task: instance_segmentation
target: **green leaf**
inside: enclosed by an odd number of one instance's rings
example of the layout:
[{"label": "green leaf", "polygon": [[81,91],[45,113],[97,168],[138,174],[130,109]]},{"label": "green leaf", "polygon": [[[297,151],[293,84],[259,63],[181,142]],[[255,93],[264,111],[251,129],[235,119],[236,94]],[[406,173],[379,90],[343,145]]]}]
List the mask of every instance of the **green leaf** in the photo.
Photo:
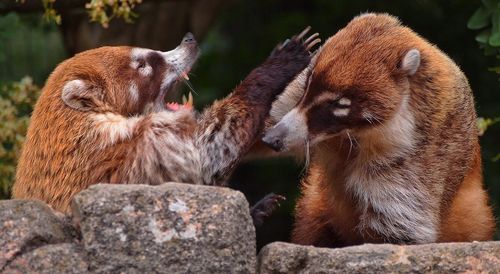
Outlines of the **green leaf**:
[{"label": "green leaf", "polygon": [[490,36],[491,34],[491,29],[486,29],[479,33],[475,38],[476,41],[483,44],[487,44]]},{"label": "green leaf", "polygon": [[484,49],[484,54],[487,56],[492,56],[497,54],[498,52],[497,48],[494,47],[488,44],[480,44],[480,47]]},{"label": "green leaf", "polygon": [[489,71],[494,72],[500,74],[500,66],[496,67],[488,68]]},{"label": "green leaf", "polygon": [[496,155],[492,160],[494,162],[498,161],[499,159],[500,161],[500,153]]},{"label": "green leaf", "polygon": [[489,25],[490,23],[490,16],[492,12],[482,5],[480,8],[476,10],[469,20],[467,24],[467,27],[474,30],[483,28]]},{"label": "green leaf", "polygon": [[494,47],[500,47],[500,32],[496,32],[498,33],[495,33],[490,36],[488,41],[489,45],[490,45]]},{"label": "green leaf", "polygon": [[489,44],[494,47],[500,47],[500,9],[498,9],[493,12],[491,20],[492,23],[492,27],[491,34],[488,41]]},{"label": "green leaf", "polygon": [[482,0],[483,5],[489,10],[493,11],[494,10],[498,7],[499,0]]}]

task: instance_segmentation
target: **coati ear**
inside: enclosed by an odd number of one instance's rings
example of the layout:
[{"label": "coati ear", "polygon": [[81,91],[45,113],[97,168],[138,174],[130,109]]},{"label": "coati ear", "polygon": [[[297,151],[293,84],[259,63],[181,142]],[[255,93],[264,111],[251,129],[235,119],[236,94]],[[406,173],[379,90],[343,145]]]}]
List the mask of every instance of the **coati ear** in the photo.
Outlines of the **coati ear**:
[{"label": "coati ear", "polygon": [[415,74],[420,65],[420,51],[417,49],[410,49],[405,55],[402,60],[400,65],[401,69],[407,73],[410,76]]},{"label": "coati ear", "polygon": [[102,96],[98,88],[94,87],[86,81],[78,79],[67,81],[62,90],[62,99],[65,104],[70,107],[76,110],[83,111],[88,111],[93,109],[99,105]]}]

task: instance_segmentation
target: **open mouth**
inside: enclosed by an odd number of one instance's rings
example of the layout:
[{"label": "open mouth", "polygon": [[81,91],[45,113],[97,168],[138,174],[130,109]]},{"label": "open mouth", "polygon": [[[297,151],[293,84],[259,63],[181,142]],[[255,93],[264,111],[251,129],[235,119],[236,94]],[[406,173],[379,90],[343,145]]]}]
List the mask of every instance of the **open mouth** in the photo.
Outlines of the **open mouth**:
[{"label": "open mouth", "polygon": [[[196,94],[189,80],[189,73],[199,54],[199,49],[196,41],[191,33],[187,33],[178,47],[168,52],[163,53],[166,62],[172,66],[174,75],[171,74],[174,78],[170,80],[169,87],[163,91],[161,101],[166,109],[171,111],[175,111],[183,109],[193,109],[193,96],[191,92],[187,95],[182,96],[182,99],[180,103],[174,99],[178,93],[176,91],[172,92],[176,83],[181,82],[187,86],[192,92]],[[163,98],[168,94],[167,99]]]},{"label": "open mouth", "polygon": [[[186,109],[190,110],[193,108],[193,104],[194,102],[192,93],[189,91],[186,97],[185,93],[180,100],[180,104],[179,102],[171,101],[166,101],[165,106],[167,110],[172,111],[177,111],[182,109]],[[179,74],[179,75],[175,81],[172,86],[175,86],[175,83],[180,82],[182,82],[189,88],[194,92],[194,91],[190,82],[189,83],[189,78],[188,74],[191,68],[189,68],[177,74]],[[173,87],[169,88],[173,90]]]}]

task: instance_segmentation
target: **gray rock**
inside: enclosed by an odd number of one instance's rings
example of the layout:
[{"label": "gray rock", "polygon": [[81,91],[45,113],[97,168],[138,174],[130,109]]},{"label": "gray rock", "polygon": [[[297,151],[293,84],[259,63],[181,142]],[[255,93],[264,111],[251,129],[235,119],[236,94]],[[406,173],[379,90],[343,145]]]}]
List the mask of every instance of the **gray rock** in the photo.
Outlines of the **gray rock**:
[{"label": "gray rock", "polygon": [[168,183],[158,186],[136,185],[95,185],[77,195],[73,201],[72,207],[74,215],[80,224],[83,248],[88,258],[90,271],[105,273],[223,273],[254,273],[256,265],[255,231],[249,213],[249,206],[244,196],[239,192],[225,188]]},{"label": "gray rock", "polygon": [[37,273],[43,274],[88,273],[88,266],[82,251],[78,245],[67,243],[63,244],[47,245],[36,249],[30,252],[24,254],[18,257],[9,264],[2,273],[8,274]]},{"label": "gray rock", "polygon": [[47,244],[63,243],[72,241],[71,230],[68,223],[61,218],[56,216],[52,210],[45,204],[39,201],[17,200],[5,200],[0,202],[0,272],[11,261],[21,254]]},{"label": "gray rock", "polygon": [[474,273],[484,272],[489,273],[500,273],[500,242],[451,243],[403,246],[385,244],[381,245],[368,244],[344,248],[333,249],[304,246],[276,242],[266,246],[260,251],[258,267],[259,273],[425,273],[429,272],[440,273],[461,273],[465,272]]}]

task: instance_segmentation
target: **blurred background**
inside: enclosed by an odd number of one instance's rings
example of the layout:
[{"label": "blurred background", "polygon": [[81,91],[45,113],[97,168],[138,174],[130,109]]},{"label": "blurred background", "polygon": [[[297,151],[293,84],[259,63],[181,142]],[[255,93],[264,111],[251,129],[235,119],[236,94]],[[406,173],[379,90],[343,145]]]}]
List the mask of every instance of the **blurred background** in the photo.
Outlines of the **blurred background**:
[{"label": "blurred background", "polygon": [[[390,13],[397,16],[406,24],[448,54],[465,71],[474,92],[479,116],[484,117],[479,124],[482,130],[487,129],[481,139],[483,154],[485,183],[496,211],[496,216],[500,216],[500,161],[496,161],[500,152],[500,124],[494,125],[500,115],[499,63],[500,33],[500,0],[454,0],[379,1],[365,0],[308,0],[256,0],[252,1],[234,0],[131,0],[124,1],[72,0],[1,0],[0,8],[0,198],[8,200],[15,170],[15,163],[21,147],[32,107],[49,73],[63,60],[81,51],[103,45],[131,45],[163,50],[170,50],[179,43],[184,33],[191,31],[201,44],[202,54],[190,77],[197,94],[194,99],[198,110],[228,94],[250,71],[264,60],[276,44],[310,25],[325,40],[347,24],[355,16],[366,11]],[[230,181],[230,187],[241,190],[252,204],[271,191],[288,197],[276,214],[257,230],[258,248],[271,241],[289,241],[295,202],[299,194],[300,178],[303,172],[303,165],[291,159],[282,158],[244,162],[236,171]],[[186,87],[180,87],[180,92],[186,92]]]}]

